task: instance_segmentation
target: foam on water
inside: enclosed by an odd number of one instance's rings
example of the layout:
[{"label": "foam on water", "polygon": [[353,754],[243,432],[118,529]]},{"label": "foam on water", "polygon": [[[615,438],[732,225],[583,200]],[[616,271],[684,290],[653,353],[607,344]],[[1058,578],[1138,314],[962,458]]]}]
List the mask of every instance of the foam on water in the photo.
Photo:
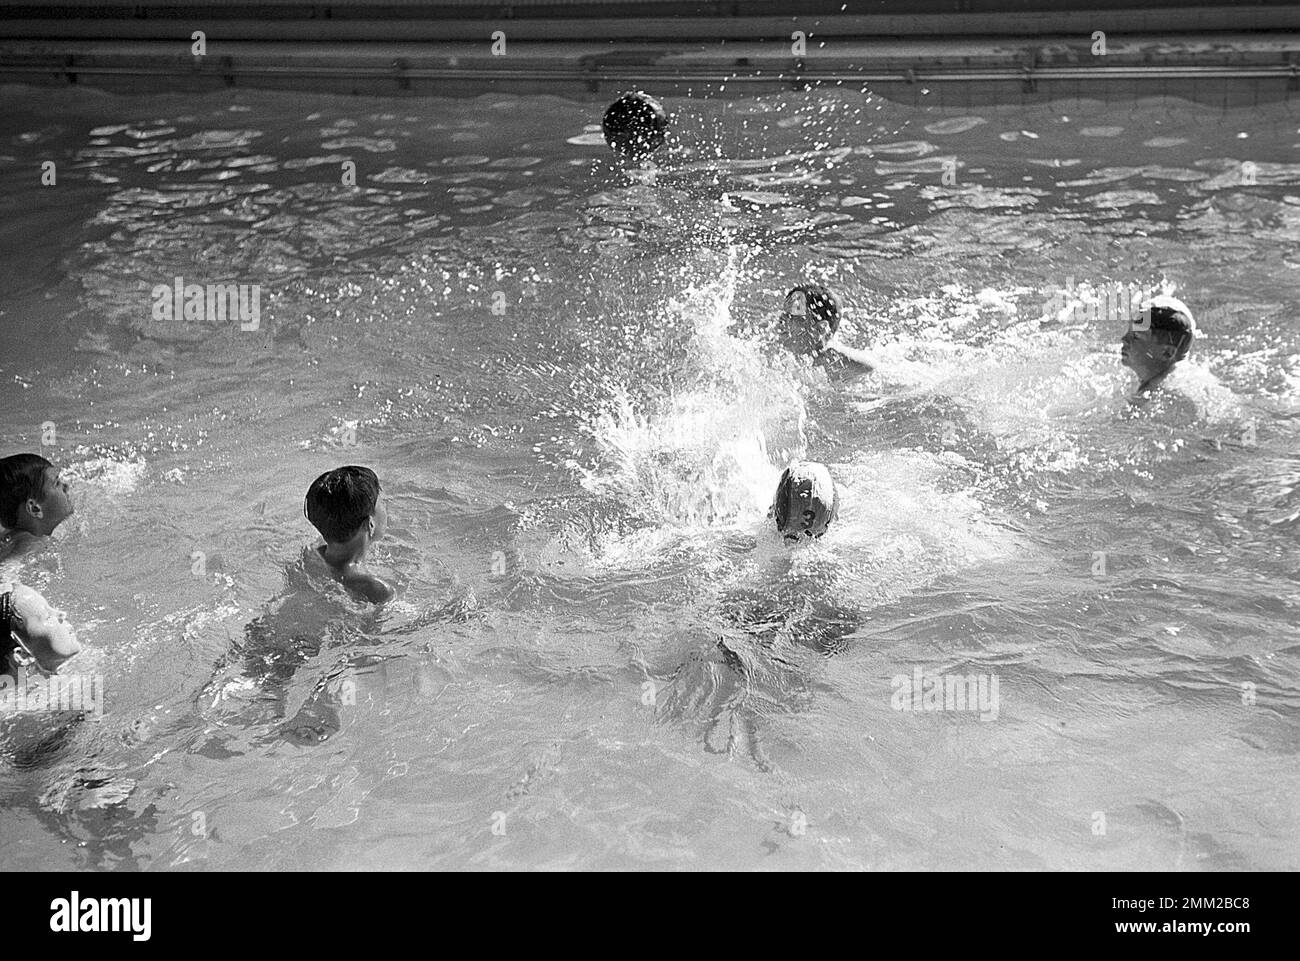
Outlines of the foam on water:
[{"label": "foam on water", "polygon": [[689,369],[671,394],[642,411],[618,385],[607,385],[609,396],[588,427],[597,447],[597,466],[582,471],[581,484],[592,493],[617,497],[631,510],[648,518],[668,539],[752,524],[753,516],[766,510],[782,466],[804,453],[806,408],[794,382],[765,367],[755,345],[728,334],[738,271],[738,252],[733,249],[718,280],[690,287],[668,305],[667,316],[690,327]]}]

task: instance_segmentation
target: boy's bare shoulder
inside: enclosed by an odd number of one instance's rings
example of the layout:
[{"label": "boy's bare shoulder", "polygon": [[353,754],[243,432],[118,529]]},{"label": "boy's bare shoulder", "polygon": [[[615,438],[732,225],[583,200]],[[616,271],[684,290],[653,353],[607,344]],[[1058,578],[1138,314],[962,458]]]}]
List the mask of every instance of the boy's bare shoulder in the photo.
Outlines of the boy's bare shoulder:
[{"label": "boy's bare shoulder", "polygon": [[40,543],[40,538],[26,531],[18,530],[4,530],[0,537],[0,559],[20,556],[30,551]]},{"label": "boy's bare shoulder", "polygon": [[383,603],[391,599],[395,593],[392,587],[380,578],[368,572],[355,570],[340,571],[339,579],[344,586],[365,598],[372,603]]},{"label": "boy's bare shoulder", "polygon": [[365,570],[350,566],[337,567],[329,563],[323,555],[323,546],[304,548],[302,562],[304,571],[310,574],[330,578],[371,603],[383,603],[392,598],[395,592],[392,587],[379,577]]},{"label": "boy's bare shoulder", "polygon": [[6,530],[0,537],[0,580],[7,580],[17,576],[23,558],[34,551],[39,545],[41,539],[27,532]]}]

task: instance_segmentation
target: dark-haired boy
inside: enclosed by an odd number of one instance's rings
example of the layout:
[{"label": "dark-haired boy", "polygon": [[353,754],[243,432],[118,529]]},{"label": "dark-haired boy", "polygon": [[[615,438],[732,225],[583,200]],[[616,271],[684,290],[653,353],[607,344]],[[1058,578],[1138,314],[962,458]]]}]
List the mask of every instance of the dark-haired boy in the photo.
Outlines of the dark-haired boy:
[{"label": "dark-haired boy", "polygon": [[0,536],[0,561],[24,553],[36,544],[39,538],[50,536],[59,524],[75,513],[68,484],[51,462],[36,454],[18,454],[0,459],[0,523],[4,529]]},{"label": "dark-haired boy", "polygon": [[344,466],[324,473],[313,482],[306,495],[304,513],[324,538],[325,544],[317,549],[332,575],[344,585],[374,603],[386,602],[394,595],[393,588],[366,568],[364,561],[369,544],[383,536],[386,529],[387,517],[378,478],[368,467]]},{"label": "dark-haired boy", "polygon": [[1138,394],[1145,394],[1161,386],[1178,363],[1186,358],[1198,331],[1190,310],[1181,300],[1167,295],[1159,295],[1143,303],[1139,316],[1131,321],[1129,329],[1122,339],[1121,362],[1132,369],[1139,379]]}]

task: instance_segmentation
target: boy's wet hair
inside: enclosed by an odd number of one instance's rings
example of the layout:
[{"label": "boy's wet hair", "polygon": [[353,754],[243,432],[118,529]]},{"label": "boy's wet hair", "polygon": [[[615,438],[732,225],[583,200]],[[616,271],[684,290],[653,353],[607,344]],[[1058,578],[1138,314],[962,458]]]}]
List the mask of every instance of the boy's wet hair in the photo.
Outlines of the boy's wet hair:
[{"label": "boy's wet hair", "polygon": [[[829,326],[833,335],[838,330],[840,319],[839,305],[829,289],[819,284],[803,284],[792,289],[786,294],[785,309],[787,313],[806,316],[818,320],[824,320]],[[801,309],[791,310],[792,305]]]},{"label": "boy's wet hair", "polygon": [[1195,322],[1188,312],[1172,304],[1151,303],[1143,307],[1145,313],[1149,313],[1151,333],[1161,341],[1177,347],[1175,363],[1185,359],[1195,338],[1196,330]]},{"label": "boy's wet hair", "polygon": [[41,456],[33,454],[18,454],[0,459],[0,524],[11,529],[17,526],[20,508],[30,497],[39,501],[43,499],[47,471],[53,469],[53,464]]},{"label": "boy's wet hair", "polygon": [[328,543],[341,543],[350,540],[374,512],[380,492],[380,485],[376,475],[370,468],[349,465],[331,470],[319,476],[311,485],[306,495],[304,511],[307,518]]}]

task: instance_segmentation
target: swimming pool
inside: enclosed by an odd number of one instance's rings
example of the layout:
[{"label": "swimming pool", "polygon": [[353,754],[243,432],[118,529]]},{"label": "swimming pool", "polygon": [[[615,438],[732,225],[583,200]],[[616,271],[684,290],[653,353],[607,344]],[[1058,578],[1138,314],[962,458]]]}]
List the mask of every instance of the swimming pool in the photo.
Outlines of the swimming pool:
[{"label": "swimming pool", "polygon": [[[625,173],[610,163],[595,127],[604,101],[498,95],[420,102],[242,91],[130,97],[9,86],[3,90],[3,452],[39,449],[75,477],[79,512],[22,574],[71,613],[87,646],[77,670],[103,675],[107,712],[35,747],[4,729],[0,864],[7,869],[809,868],[1296,869],[1300,468],[1300,126],[1283,103],[1227,111],[1167,98],[938,111],[836,90],[725,100],[668,99],[676,140],[658,173]],[[312,536],[301,506],[310,479],[341,462],[373,465],[389,498],[391,529],[376,558],[402,594],[378,612],[310,582],[294,565]],[[1124,323],[1085,303],[1088,289],[1167,283],[1194,308],[1204,331],[1182,394],[1133,410],[1117,347]],[[848,312],[844,336],[889,360],[890,378],[834,378],[766,354],[755,337],[789,287],[808,276],[835,288]],[[759,536],[783,453],[828,461],[846,492],[844,516],[818,545],[793,554]],[[257,320],[156,318],[152,290],[183,283],[257,285]],[[997,679],[997,711],[898,709],[898,681],[919,675]]]}]

